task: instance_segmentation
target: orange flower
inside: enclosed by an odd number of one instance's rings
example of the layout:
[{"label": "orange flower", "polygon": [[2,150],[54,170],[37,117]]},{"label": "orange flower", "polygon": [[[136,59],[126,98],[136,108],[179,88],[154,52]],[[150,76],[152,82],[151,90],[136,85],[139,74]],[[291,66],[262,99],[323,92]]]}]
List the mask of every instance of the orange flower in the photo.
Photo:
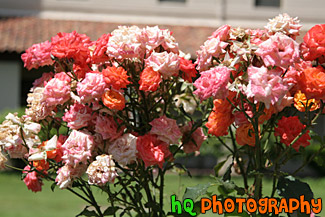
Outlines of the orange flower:
[{"label": "orange flower", "polygon": [[[209,130],[208,129],[208,133],[216,136],[223,136],[228,134],[228,128],[234,121],[234,116],[232,113],[232,105],[226,100],[218,99],[214,100],[214,106],[213,110],[210,114],[206,126]],[[232,92],[229,92],[229,94],[228,98],[232,101],[236,93]]]},{"label": "orange flower", "polygon": [[308,103],[306,107],[307,100],[306,95],[299,90],[295,93],[294,98],[294,105],[298,111],[303,112],[305,112],[305,108],[308,107],[310,107],[310,111],[312,111],[316,110],[320,108],[320,101],[315,99],[310,99],[309,98]]},{"label": "orange flower", "polygon": [[159,86],[160,82],[162,81],[160,72],[154,71],[151,67],[147,67],[141,72],[140,77],[140,82],[139,80],[140,88],[138,89],[145,91],[156,91]]},{"label": "orange flower", "polygon": [[126,88],[130,81],[128,81],[128,78],[127,71],[126,71],[121,67],[116,68],[116,67],[112,66],[114,67],[108,67],[102,71],[104,78],[105,82],[109,85],[111,85],[114,89],[118,90],[122,88]]},{"label": "orange flower", "polygon": [[37,169],[35,170],[42,171],[47,171],[49,168],[49,163],[47,161],[43,160],[36,160],[38,161],[33,161],[33,166]]},{"label": "orange flower", "polygon": [[102,102],[103,100],[104,105],[113,110],[122,110],[125,106],[125,100],[124,96],[120,93],[114,90],[109,90],[105,92],[102,97]]},{"label": "orange flower", "polygon": [[244,146],[244,145],[255,146],[255,133],[253,127],[254,126],[250,123],[248,124],[244,124],[237,128],[236,133],[236,140],[239,145]]},{"label": "orange flower", "polygon": [[273,105],[272,106],[271,104],[269,109],[265,108],[264,107],[264,112],[261,116],[260,115],[258,120],[259,124],[261,124],[270,119],[273,114],[275,113],[275,109]]},{"label": "orange flower", "polygon": [[301,91],[305,93],[306,97],[309,99],[314,99],[318,100],[321,99],[325,99],[325,73],[324,69],[320,66],[316,67],[314,67],[305,69],[302,74],[300,78],[301,87]]}]

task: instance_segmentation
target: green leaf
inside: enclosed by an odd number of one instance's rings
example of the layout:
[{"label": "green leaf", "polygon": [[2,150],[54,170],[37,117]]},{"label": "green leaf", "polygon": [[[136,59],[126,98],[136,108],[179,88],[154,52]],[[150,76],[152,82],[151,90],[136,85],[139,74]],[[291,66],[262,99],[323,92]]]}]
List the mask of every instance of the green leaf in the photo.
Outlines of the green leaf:
[{"label": "green leaf", "polygon": [[208,188],[212,186],[212,183],[208,182],[210,183],[203,184],[199,184],[195,186],[191,187],[187,187],[183,196],[183,200],[189,198],[187,199],[192,199],[194,201],[200,196],[201,196],[207,193]]},{"label": "green leaf", "polygon": [[88,210],[89,206],[86,206],[84,210],[75,217],[84,216],[90,216],[88,217],[92,216],[96,216],[94,217],[98,216],[96,212],[94,211],[92,211]]},{"label": "green leaf", "polygon": [[58,184],[54,183],[51,185],[51,189],[53,193],[55,189],[57,185]]},{"label": "green leaf", "polygon": [[218,177],[218,174],[220,170],[224,165],[226,163],[227,159],[217,164],[214,168],[215,176]]},{"label": "green leaf", "polygon": [[222,181],[227,181],[231,179],[231,175],[233,163],[229,165],[222,179],[224,180]]},{"label": "green leaf", "polygon": [[241,213],[240,214],[235,210],[234,212],[230,213],[225,213],[224,216],[227,217],[250,217],[250,215],[244,211]]},{"label": "green leaf", "polygon": [[103,215],[106,216],[114,215],[119,208],[120,210],[120,207],[109,207],[104,211]]},{"label": "green leaf", "polygon": [[280,177],[277,186],[277,190],[278,194],[286,199],[292,198],[299,199],[300,196],[303,195],[305,196],[305,200],[306,200],[310,201],[313,197],[313,193],[310,187],[307,183],[301,181],[291,176],[288,176],[284,177]]}]

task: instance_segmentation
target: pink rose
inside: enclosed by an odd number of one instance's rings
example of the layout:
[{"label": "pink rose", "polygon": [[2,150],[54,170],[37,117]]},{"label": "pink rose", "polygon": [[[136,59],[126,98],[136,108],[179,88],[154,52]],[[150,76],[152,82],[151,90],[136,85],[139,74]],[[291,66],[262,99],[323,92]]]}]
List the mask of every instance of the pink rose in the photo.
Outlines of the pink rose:
[{"label": "pink rose", "polygon": [[70,106],[70,110],[65,113],[62,119],[64,121],[68,122],[68,124],[67,126],[75,130],[88,126],[89,122],[93,119],[92,116],[92,109],[87,106],[82,104],[76,103],[74,105]]},{"label": "pink rose", "polygon": [[95,132],[99,133],[103,138],[104,140],[109,139],[107,140],[112,141],[120,137],[123,133],[124,127],[121,127],[118,131],[118,126],[113,117],[111,116],[104,116],[100,114],[99,114],[94,121],[95,128]]},{"label": "pink rose", "polygon": [[286,68],[293,64],[294,63],[299,61],[299,44],[296,42],[291,38],[281,33],[276,33],[276,34],[272,36],[267,40],[259,45],[259,48],[254,52],[258,55],[263,59],[264,63],[267,67],[270,66],[277,66]]},{"label": "pink rose", "polygon": [[43,185],[42,181],[38,176],[37,172],[36,171],[30,172],[31,169],[30,166],[26,166],[24,169],[23,173],[26,174],[27,174],[23,180],[29,190],[31,190],[36,193],[37,192],[42,190],[42,185]]},{"label": "pink rose", "polygon": [[63,72],[56,74],[54,78],[49,81],[45,86],[45,88],[43,94],[44,99],[43,100],[47,105],[48,106],[55,106],[61,104],[63,104],[70,99],[70,93],[71,89],[70,84],[70,78]]},{"label": "pink rose", "polygon": [[145,60],[146,64],[146,67],[152,67],[153,70],[158,72],[162,74],[162,76],[166,79],[172,76],[176,76],[178,75],[180,62],[177,54],[171,53],[167,53],[165,50],[164,52],[158,53],[154,52],[150,55],[148,59]]},{"label": "pink rose", "polygon": [[150,124],[152,127],[150,133],[158,136],[158,139],[165,142],[169,144],[178,144],[178,139],[180,139],[182,135],[182,134],[178,126],[177,125],[176,120],[168,118],[164,115],[158,118],[157,118],[150,122]]},{"label": "pink rose", "polygon": [[104,93],[106,88],[107,88],[107,84],[105,83],[103,75],[98,72],[93,72],[95,73],[87,73],[82,81],[77,84],[77,90],[78,94],[80,97],[82,102],[87,103],[92,101],[93,100],[97,101],[101,98]]},{"label": "pink rose", "polygon": [[214,38],[218,38],[218,36],[221,41],[225,41],[228,40],[229,36],[229,33],[228,35],[230,28],[231,30],[231,26],[227,25],[224,25],[220,27],[208,38],[210,39]]},{"label": "pink rose", "polygon": [[227,84],[228,84],[230,77],[231,70],[228,68],[224,66],[218,66],[216,67],[211,69],[203,72],[201,72],[201,76],[194,82],[194,86],[198,89],[193,93],[199,96],[199,97],[201,101],[205,100],[212,96],[213,96],[214,99],[224,99],[228,94]]},{"label": "pink rose", "polygon": [[[183,151],[186,153],[191,153],[197,151],[199,151],[202,144],[207,137],[205,136],[201,127],[197,128],[191,135],[188,135],[192,129],[193,124],[192,122],[188,122],[188,124],[182,127],[181,130],[181,131],[183,134],[182,140],[183,144]],[[188,141],[185,143],[183,142]],[[187,137],[190,136],[190,138]]]}]

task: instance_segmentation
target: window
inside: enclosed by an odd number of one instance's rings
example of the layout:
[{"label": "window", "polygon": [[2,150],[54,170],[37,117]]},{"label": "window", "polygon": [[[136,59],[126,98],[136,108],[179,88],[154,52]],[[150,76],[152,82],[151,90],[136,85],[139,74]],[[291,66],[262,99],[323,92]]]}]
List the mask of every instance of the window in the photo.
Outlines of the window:
[{"label": "window", "polygon": [[186,0],[158,0],[161,2],[178,2],[185,3]]},{"label": "window", "polygon": [[280,7],[280,0],[255,0],[255,6],[260,7],[258,6],[273,7]]}]

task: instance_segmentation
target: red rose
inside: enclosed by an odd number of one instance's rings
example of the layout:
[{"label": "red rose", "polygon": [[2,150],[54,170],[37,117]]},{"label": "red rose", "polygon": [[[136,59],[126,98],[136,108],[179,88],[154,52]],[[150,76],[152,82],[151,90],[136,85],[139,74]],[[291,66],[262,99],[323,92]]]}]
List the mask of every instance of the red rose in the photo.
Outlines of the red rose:
[{"label": "red rose", "polygon": [[324,56],[325,52],[325,24],[318,24],[320,25],[316,25],[310,29],[304,37],[304,41],[301,45],[301,52],[305,60],[309,60],[311,61],[323,56]]},{"label": "red rose", "polygon": [[182,57],[180,57],[180,69],[183,73],[182,72],[182,77],[184,80],[189,82],[192,83],[192,78],[197,76],[197,72],[195,68],[196,64],[193,64],[191,60],[188,60]]}]

